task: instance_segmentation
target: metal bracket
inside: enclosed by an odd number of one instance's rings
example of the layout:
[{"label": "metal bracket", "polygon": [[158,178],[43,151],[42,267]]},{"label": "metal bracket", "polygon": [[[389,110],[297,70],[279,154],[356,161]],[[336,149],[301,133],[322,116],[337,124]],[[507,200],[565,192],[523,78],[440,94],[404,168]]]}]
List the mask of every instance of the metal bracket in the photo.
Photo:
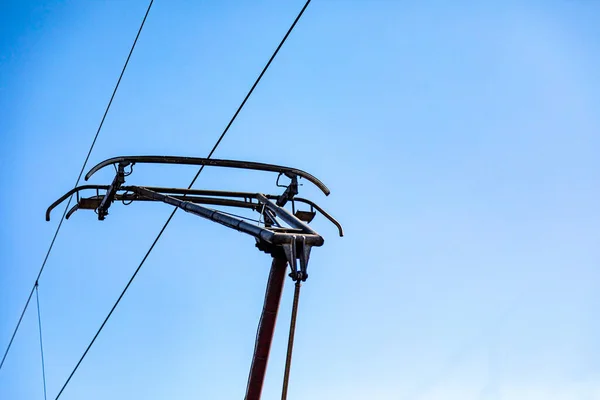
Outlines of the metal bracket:
[{"label": "metal bracket", "polygon": [[[297,236],[293,235],[291,242],[282,245],[284,251],[291,270],[289,276],[295,281],[304,281],[308,278],[307,269],[308,264],[312,247],[312,246],[306,243],[306,237],[302,235]],[[298,269],[298,259],[301,262]]]},{"label": "metal bracket", "polygon": [[131,163],[125,162],[119,162],[117,169],[117,173],[111,184],[97,209],[98,219],[103,221],[108,214],[108,210],[111,204],[114,202],[115,196],[117,192],[125,181],[125,167]]},{"label": "metal bracket", "polygon": [[[288,201],[293,199],[295,195],[299,194],[298,189],[298,180],[297,175],[289,175],[291,181],[282,195],[280,195],[276,202],[277,206],[283,207]],[[276,186],[286,187],[279,184],[279,179],[282,173],[281,172],[277,179]]]}]

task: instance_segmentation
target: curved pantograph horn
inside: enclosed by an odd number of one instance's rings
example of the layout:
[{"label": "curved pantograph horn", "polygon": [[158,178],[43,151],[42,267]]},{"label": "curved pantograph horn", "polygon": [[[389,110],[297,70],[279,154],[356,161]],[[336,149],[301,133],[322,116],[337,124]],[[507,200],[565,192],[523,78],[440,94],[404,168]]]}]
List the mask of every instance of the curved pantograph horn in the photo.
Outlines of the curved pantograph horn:
[{"label": "curved pantograph horn", "polygon": [[245,169],[281,173],[291,178],[297,176],[304,178],[314,184],[326,195],[330,195],[330,190],[318,179],[312,175],[304,171],[297,169],[278,165],[255,162],[232,160],[211,159],[194,157],[162,156],[121,156],[105,160],[94,166],[85,176],[86,181],[99,170],[109,165],[119,164],[130,165],[142,163],[147,164],[178,164],[187,165],[210,166]]}]

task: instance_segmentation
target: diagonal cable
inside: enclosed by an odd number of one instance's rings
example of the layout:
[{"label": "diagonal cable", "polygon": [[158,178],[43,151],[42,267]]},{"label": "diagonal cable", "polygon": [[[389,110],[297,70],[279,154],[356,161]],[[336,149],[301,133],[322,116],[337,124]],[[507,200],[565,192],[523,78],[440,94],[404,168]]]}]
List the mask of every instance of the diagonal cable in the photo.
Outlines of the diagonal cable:
[{"label": "diagonal cable", "polygon": [[[149,4],[132,46],[130,50],[127,58],[104,113],[94,137],[79,174],[74,186],[76,187],[79,183],[102,128],[105,120],[117,91],[141,32],[154,0],[151,0]],[[2,359],[0,363],[0,370],[3,366],[17,332],[33,295],[36,286],[41,276],[60,230],[72,200],[72,195],[68,200],[60,221],[55,232],[39,271],[21,314]]]},{"label": "diagonal cable", "polygon": [[[177,209],[176,207],[169,216],[133,274],[107,315],[84,352],[60,390],[55,399],[58,400],[97,338],[128,289],[147,259],[160,238],[176,213]],[[247,94],[241,103],[208,155],[207,158],[211,158],[224,137],[251,95],[283,45],[312,0],[308,0],[303,7],[281,41]],[[205,166],[202,165],[187,188],[191,189]]]},{"label": "diagonal cable", "polygon": [[34,287],[35,289],[37,308],[38,323],[39,333],[40,348],[41,356],[42,378],[43,378],[44,400],[47,400],[46,381],[44,355],[42,335],[41,315],[39,301],[39,297],[38,284],[37,281]]}]

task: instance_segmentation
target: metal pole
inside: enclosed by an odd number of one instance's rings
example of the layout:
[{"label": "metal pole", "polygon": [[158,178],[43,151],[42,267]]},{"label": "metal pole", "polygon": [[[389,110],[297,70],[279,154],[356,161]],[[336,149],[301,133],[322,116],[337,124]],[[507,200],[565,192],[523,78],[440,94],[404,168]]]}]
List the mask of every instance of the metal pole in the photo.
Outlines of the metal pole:
[{"label": "metal pole", "polygon": [[286,400],[287,396],[291,363],[293,348],[294,338],[296,323],[298,305],[300,292],[301,284],[300,280],[296,280],[293,303],[291,318],[290,329],[288,343],[287,353],[284,376],[283,386],[282,391],[282,400]]},{"label": "metal pole", "polygon": [[248,382],[245,400],[260,400],[270,350],[283,287],[287,268],[287,261],[283,258],[274,257],[272,263],[266,290],[265,299],[258,330],[256,341]]}]

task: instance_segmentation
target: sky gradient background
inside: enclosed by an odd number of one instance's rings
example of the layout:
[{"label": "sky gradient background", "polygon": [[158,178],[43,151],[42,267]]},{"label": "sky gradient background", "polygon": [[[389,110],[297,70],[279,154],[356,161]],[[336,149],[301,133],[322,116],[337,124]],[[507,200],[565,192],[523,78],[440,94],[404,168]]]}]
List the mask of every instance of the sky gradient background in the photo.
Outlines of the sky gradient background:
[{"label": "sky gradient background", "polygon": [[[350,1],[314,0],[214,156],[282,164],[304,169],[322,179],[333,190],[328,199],[306,184],[300,194],[316,201],[342,222],[348,236],[341,238],[321,217],[313,223],[327,243],[313,252],[301,299],[289,399],[526,400],[600,400],[600,233],[600,134],[600,3],[592,1]],[[147,1],[5,1],[0,2],[0,264],[0,345],[4,351],[58,222],[59,212],[49,224],[43,220],[46,206],[72,187],[146,8]],[[243,399],[270,259],[254,248],[253,239],[182,212],[177,214],[60,399]],[[138,154],[205,156],[303,4],[299,1],[155,1],[88,166],[109,157]],[[78,212],[64,225],[39,283],[49,398],[54,398],[170,212],[169,205],[140,203],[127,207],[115,203],[107,220],[100,223],[92,212]],[[30,307],[0,375],[0,399],[42,399],[36,307]],[[205,168],[195,187],[202,188],[278,192],[272,175]],[[263,394],[264,399],[279,398],[293,285],[288,279]],[[194,175],[195,167],[138,167],[127,183],[185,187]],[[106,184],[113,178],[109,170],[92,178],[93,183]]]}]

